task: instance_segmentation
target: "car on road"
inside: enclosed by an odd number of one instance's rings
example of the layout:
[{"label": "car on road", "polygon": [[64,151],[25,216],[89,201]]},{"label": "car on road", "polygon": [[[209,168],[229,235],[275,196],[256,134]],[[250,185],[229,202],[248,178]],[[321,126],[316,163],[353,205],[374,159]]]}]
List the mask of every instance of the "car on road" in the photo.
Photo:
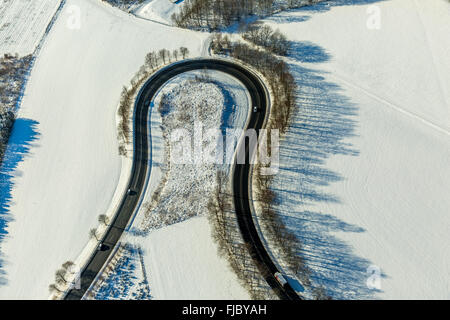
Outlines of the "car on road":
[{"label": "car on road", "polygon": [[253,112],[255,113],[259,112],[260,108],[259,110],[258,106],[253,106]]},{"label": "car on road", "polygon": [[285,278],[280,272],[276,272],[274,275],[276,279],[280,284],[282,286],[286,285],[287,283],[287,282]]}]

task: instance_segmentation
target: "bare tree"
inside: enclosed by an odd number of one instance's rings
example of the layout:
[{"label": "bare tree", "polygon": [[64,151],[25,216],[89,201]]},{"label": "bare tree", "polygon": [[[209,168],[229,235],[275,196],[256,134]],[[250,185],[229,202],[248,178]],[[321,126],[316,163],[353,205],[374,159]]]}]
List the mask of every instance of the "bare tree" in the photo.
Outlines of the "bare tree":
[{"label": "bare tree", "polygon": [[56,284],[62,285],[60,284],[63,284],[64,285],[68,283],[68,280],[64,277],[66,277],[67,271],[63,269],[58,269],[55,274],[55,280]]},{"label": "bare tree", "polygon": [[69,270],[70,269],[74,266],[75,266],[75,263],[71,261],[66,261],[66,262],[62,264],[62,268],[65,270]]},{"label": "bare tree", "polygon": [[166,63],[166,59],[169,57],[170,51],[169,51],[166,49],[162,49],[158,51],[159,56],[162,60],[165,65]]},{"label": "bare tree", "polygon": [[57,285],[53,284],[50,284],[49,287],[49,291],[51,292],[55,292],[55,291],[59,293],[63,293],[64,291],[58,288]]},{"label": "bare tree", "polygon": [[90,237],[96,239],[98,241],[100,241],[97,230],[98,229],[92,228],[89,233]]},{"label": "bare tree", "polygon": [[147,54],[145,58],[145,65],[151,68],[152,70],[157,67],[158,62],[158,58],[157,54],[153,51]]},{"label": "bare tree", "polygon": [[180,51],[182,55],[183,59],[184,59],[189,55],[189,51],[188,48],[184,47],[180,47]]},{"label": "bare tree", "polygon": [[98,221],[106,226],[109,224],[109,219],[105,214],[101,214],[100,216],[99,214]]}]

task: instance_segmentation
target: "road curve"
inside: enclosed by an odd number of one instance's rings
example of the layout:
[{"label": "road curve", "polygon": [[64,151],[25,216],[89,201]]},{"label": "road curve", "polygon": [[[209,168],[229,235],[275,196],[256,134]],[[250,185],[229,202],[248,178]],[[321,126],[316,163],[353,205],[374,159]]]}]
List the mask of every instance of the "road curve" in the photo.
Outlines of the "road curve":
[{"label": "road curve", "polygon": [[[196,70],[215,70],[224,72],[240,80],[250,93],[252,104],[261,107],[258,113],[252,112],[246,129],[252,128],[257,131],[263,127],[267,105],[268,97],[264,86],[260,79],[247,69],[237,64],[228,61],[213,59],[198,59],[194,60],[187,60],[170,65],[155,73],[144,85],[139,94],[135,105],[134,128],[134,149],[132,170],[128,188],[135,190],[137,194],[125,195],[121,202],[117,212],[102,241],[110,249],[103,251],[96,251],[91,257],[88,263],[81,272],[79,289],[74,288],[68,291],[63,299],[70,300],[76,300],[82,298],[107,260],[129,222],[143,194],[147,172],[152,169],[148,164],[148,122],[149,102],[153,99],[158,90],[162,86],[170,79],[184,72]],[[266,250],[259,236],[253,221],[249,200],[249,189],[250,165],[247,160],[245,164],[235,164],[233,172],[233,187],[235,208],[238,224],[244,240],[248,245],[250,253],[262,275],[281,299],[299,300],[299,297],[289,284],[282,287],[274,277],[274,273],[278,271]],[[245,152],[248,160],[249,146],[245,145]]]}]

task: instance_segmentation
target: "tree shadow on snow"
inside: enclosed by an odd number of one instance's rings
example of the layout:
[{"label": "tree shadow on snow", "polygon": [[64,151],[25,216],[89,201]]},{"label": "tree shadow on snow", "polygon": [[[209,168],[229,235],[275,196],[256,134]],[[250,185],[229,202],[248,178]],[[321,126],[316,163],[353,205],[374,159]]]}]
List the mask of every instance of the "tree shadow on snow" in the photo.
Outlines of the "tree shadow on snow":
[{"label": "tree shadow on snow", "polygon": [[[327,1],[324,1],[316,4],[288,10],[283,11],[271,17],[268,17],[267,20],[270,20],[283,23],[294,23],[307,21],[311,18],[310,14],[321,12],[326,12],[335,7],[341,6],[360,5],[368,5],[375,4],[378,2],[387,1],[385,0],[331,0]],[[293,12],[305,14],[303,15],[295,15],[289,14]]]},{"label": "tree shadow on snow", "polygon": [[12,191],[14,184],[14,177],[21,176],[21,172],[17,170],[18,164],[23,161],[26,155],[30,153],[30,150],[34,143],[38,139],[39,135],[37,130],[38,122],[30,119],[19,118],[15,121],[2,164],[0,168],[0,286],[5,285],[7,282],[5,273],[3,267],[5,262],[3,253],[1,249],[1,243],[7,236],[7,225],[13,218],[10,213],[10,209],[12,197]]},{"label": "tree shadow on snow", "polygon": [[306,6],[298,9],[302,11],[317,12],[317,11],[321,12],[330,10],[333,7],[341,6],[362,5],[367,5],[374,4],[378,2],[387,1],[385,0],[331,0],[327,1],[324,1],[311,6]]},{"label": "tree shadow on snow", "polygon": [[348,140],[356,135],[355,130],[358,125],[358,107],[347,98],[339,85],[326,79],[326,73],[316,69],[310,64],[306,67],[300,63],[323,63],[331,59],[331,55],[326,50],[310,42],[294,42],[288,63],[297,85],[297,108],[294,113],[292,124],[280,145],[280,171],[274,178],[273,188],[278,196],[277,207],[287,226],[298,237],[301,247],[297,248],[297,253],[304,258],[308,267],[313,286],[322,286],[333,299],[372,299],[377,291],[368,288],[366,282],[369,276],[366,269],[372,264],[368,260],[355,254],[352,247],[336,237],[336,233],[363,233],[364,229],[341,220],[327,211],[325,203],[336,204],[343,208],[346,201],[329,192],[326,187],[353,177],[344,177],[338,172],[327,168],[326,160],[335,156],[349,156],[348,160],[359,155],[359,151]]},{"label": "tree shadow on snow", "polygon": [[291,41],[290,43],[289,56],[295,59],[299,62],[308,63],[318,63],[328,61],[330,58],[329,54],[322,48],[308,41],[304,41],[300,42]]}]

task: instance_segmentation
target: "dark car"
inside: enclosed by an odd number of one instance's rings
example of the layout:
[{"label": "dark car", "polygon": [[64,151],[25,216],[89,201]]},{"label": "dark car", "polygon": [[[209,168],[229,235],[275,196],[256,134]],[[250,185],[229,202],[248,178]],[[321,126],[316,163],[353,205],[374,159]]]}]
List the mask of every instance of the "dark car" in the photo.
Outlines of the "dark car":
[{"label": "dark car", "polygon": [[97,251],[105,251],[109,249],[109,246],[106,245],[100,242],[97,247]]}]

